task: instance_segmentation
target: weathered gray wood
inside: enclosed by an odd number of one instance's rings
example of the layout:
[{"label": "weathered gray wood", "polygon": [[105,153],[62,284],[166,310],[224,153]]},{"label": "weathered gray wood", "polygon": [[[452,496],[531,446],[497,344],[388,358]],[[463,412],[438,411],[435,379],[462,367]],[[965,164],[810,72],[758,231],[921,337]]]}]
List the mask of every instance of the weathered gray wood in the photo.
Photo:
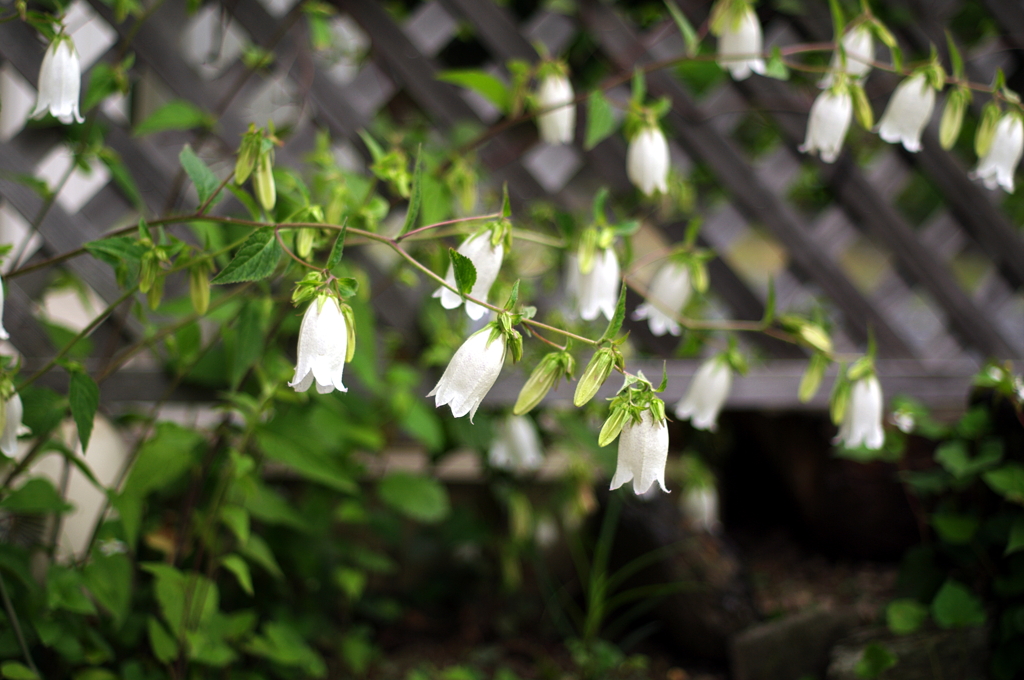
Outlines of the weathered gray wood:
[{"label": "weathered gray wood", "polygon": [[[654,72],[646,78],[651,94],[669,96],[674,106],[666,119],[691,155],[706,162],[731,194],[735,203],[751,221],[765,224],[785,246],[798,269],[821,287],[844,314],[848,333],[861,343],[866,340],[868,327],[872,328],[878,341],[879,350],[883,355],[893,357],[911,357],[912,352],[908,344],[889,319],[876,310],[813,240],[792,209],[770,190],[759,182],[753,170],[732,144],[712,126],[683,87],[665,72]],[[641,44],[632,28],[610,9],[589,1],[580,9],[584,22],[599,42],[603,50],[621,70],[628,72],[636,65],[651,61],[645,46]]]}]

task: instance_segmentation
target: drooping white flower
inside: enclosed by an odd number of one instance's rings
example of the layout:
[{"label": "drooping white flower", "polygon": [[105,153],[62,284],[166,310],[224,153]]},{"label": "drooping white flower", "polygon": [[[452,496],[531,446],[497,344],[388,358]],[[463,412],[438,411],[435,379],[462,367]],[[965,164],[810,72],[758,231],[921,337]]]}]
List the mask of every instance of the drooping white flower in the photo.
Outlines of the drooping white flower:
[{"label": "drooping white flower", "polygon": [[907,151],[918,152],[921,147],[921,134],[931,117],[935,103],[935,91],[928,82],[927,76],[918,73],[906,79],[897,87],[889,101],[879,124],[878,133],[883,140],[889,143],[901,142]]},{"label": "drooping white flower", "polygon": [[988,189],[994,189],[999,186],[1009,193],[1014,192],[1014,174],[1024,149],[1024,124],[1019,114],[1007,113],[999,120],[988,152],[981,158],[977,167],[971,174],[972,178],[981,179]]},{"label": "drooping white flower", "polygon": [[5,295],[2,280],[0,280],[0,340],[5,340],[10,338],[9,334],[4,327],[3,322],[3,314],[5,299]]},{"label": "drooping white flower", "polygon": [[719,357],[712,357],[704,362],[697,370],[686,394],[675,406],[675,416],[681,420],[690,419],[692,426],[698,429],[715,431],[717,427],[717,417],[728,396],[732,381],[732,371],[726,361]]},{"label": "drooping white flower", "polygon": [[884,443],[883,416],[883,397],[880,383],[874,375],[869,375],[852,383],[849,399],[838,434],[833,443],[840,443],[847,448],[857,448],[861,446],[874,450],[880,449]]},{"label": "drooping white flower", "polygon": [[717,533],[721,526],[720,518],[718,490],[713,486],[691,486],[683,493],[682,508],[685,516],[695,525],[707,533]]},{"label": "drooping white flower", "polygon": [[6,401],[3,407],[5,412],[2,434],[0,434],[0,451],[9,457],[13,457],[17,452],[17,440],[19,435],[31,433],[22,423],[23,413],[23,406],[19,394],[15,393]]},{"label": "drooping white flower", "polygon": [[837,159],[850,124],[853,111],[852,99],[849,93],[845,91],[837,93],[831,90],[824,90],[816,99],[811,108],[807,128],[805,142],[798,148],[801,152],[813,154],[818,151],[823,162],[832,163]]},{"label": "drooping white flower", "polygon": [[48,112],[63,123],[68,124],[74,120],[80,123],[84,120],[79,112],[79,98],[81,83],[80,65],[78,56],[70,37],[61,35],[53,40],[44,55],[41,65],[38,83],[38,96],[35,108],[31,114],[32,118],[40,118]]},{"label": "drooping white flower", "polygon": [[855,79],[865,79],[870,72],[872,67],[870,62],[874,59],[874,42],[871,30],[864,23],[843,34],[841,41],[846,54],[846,68],[842,69],[841,58],[838,52],[833,53],[830,65],[830,71],[818,82],[819,88],[830,88],[834,81],[834,74],[844,70],[847,75]]},{"label": "drooping white flower", "polygon": [[342,392],[348,391],[342,381],[344,366],[347,358],[349,331],[345,317],[335,297],[325,296],[313,301],[307,308],[300,326],[295,374],[289,385],[299,392],[306,392],[315,380],[317,391],[322,394],[329,393],[336,389]]},{"label": "drooping white flower", "polygon": [[471,422],[483,399],[498,377],[504,361],[506,350],[506,341],[504,333],[491,340],[492,328],[490,324],[469,337],[455,353],[438,383],[427,396],[434,396],[436,408],[449,404],[454,417],[461,417],[469,413]]},{"label": "drooping white flower", "polygon": [[735,22],[727,19],[718,38],[718,59],[720,64],[728,69],[735,80],[745,80],[752,73],[764,74],[765,64],[762,58],[755,56],[761,54],[763,47],[762,29],[756,14],[751,7],[746,6]]},{"label": "drooping white flower", "polygon": [[686,304],[689,299],[692,289],[688,267],[675,262],[668,262],[657,271],[651,282],[648,293],[649,300],[638,306],[633,315],[634,320],[647,319],[651,333],[656,336],[662,336],[666,333],[676,336],[680,336],[680,327],[677,321],[664,310],[679,312]]},{"label": "drooping white flower", "polygon": [[549,75],[541,81],[537,94],[538,106],[543,112],[538,115],[537,122],[541,139],[546,143],[552,145],[567,144],[572,142],[575,129],[576,110],[572,102],[575,96],[570,80],[563,75]]},{"label": "drooping white flower", "polygon": [[511,415],[499,425],[498,432],[489,449],[489,463],[493,467],[516,473],[523,473],[539,469],[543,462],[543,456],[540,438],[534,423],[529,417]]},{"label": "drooping white flower", "polygon": [[619,436],[619,445],[616,469],[609,488],[613,490],[632,480],[634,492],[638,495],[646,493],[656,481],[664,492],[668,492],[665,483],[665,471],[669,442],[668,428],[665,421],[655,422],[650,409],[643,410],[641,422],[635,423],[630,420],[624,425]]},{"label": "drooping white flower", "polygon": [[627,173],[629,180],[646,195],[651,196],[657,191],[663,193],[668,192],[669,152],[666,137],[659,127],[645,127],[630,141],[627,152]]},{"label": "drooping white flower", "polygon": [[[477,276],[469,296],[485,301],[498,275],[504,257],[504,248],[501,242],[496,245],[491,245],[492,229],[468,237],[456,251],[471,260],[475,267]],[[447,309],[455,309],[463,302],[463,298],[457,293],[447,287],[440,287],[434,292],[433,297],[439,298],[443,307]],[[478,320],[487,312],[487,308],[467,300],[465,308],[467,315],[474,320]],[[456,284],[454,269],[450,263],[444,280],[454,288]]]},{"label": "drooping white flower", "polygon": [[580,272],[579,261],[574,255],[569,257],[569,274],[567,278],[567,287],[569,295],[575,298],[581,319],[592,321],[602,314],[609,320],[613,317],[617,303],[621,284],[619,264],[614,249],[610,247],[597,250],[591,271],[587,273]]}]

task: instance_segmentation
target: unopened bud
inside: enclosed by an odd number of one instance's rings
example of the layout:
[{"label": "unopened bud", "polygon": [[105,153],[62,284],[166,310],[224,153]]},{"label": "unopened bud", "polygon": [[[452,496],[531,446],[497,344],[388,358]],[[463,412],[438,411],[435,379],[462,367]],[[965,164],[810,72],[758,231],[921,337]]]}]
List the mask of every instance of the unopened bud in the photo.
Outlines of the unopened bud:
[{"label": "unopened bud", "polygon": [[939,138],[943,149],[948,150],[953,147],[961,131],[965,112],[967,108],[969,95],[959,88],[952,91],[948,98],[941,118]]},{"label": "unopened bud", "polygon": [[529,412],[539,404],[557,383],[561,375],[566,372],[565,358],[572,362],[571,356],[566,352],[552,352],[541,359],[522,388],[513,409],[513,415],[522,415]]},{"label": "unopened bud", "polygon": [[599,434],[599,438],[598,443],[600,447],[606,446],[617,438],[626,422],[628,414],[628,408],[614,408],[605,422]]},{"label": "unopened bud", "polygon": [[189,271],[190,293],[191,300],[193,307],[197,314],[204,315],[208,309],[210,298],[210,290],[209,267],[208,261],[203,260],[192,265]]},{"label": "unopened bud", "polygon": [[296,254],[303,259],[308,259],[312,251],[315,233],[313,229],[306,228],[299,229],[296,239]]},{"label": "unopened bud", "polygon": [[606,347],[596,351],[579,381],[574,396],[574,406],[581,407],[592,399],[609,376],[615,365],[615,353],[613,349]]},{"label": "unopened bud", "polygon": [[145,294],[149,293],[159,277],[160,271],[159,260],[155,251],[151,249],[142,254],[139,283],[139,291]]},{"label": "unopened bud", "polygon": [[147,299],[150,309],[155,310],[159,307],[163,294],[165,276],[159,275],[154,280],[147,293]]},{"label": "unopened bud", "polygon": [[254,179],[253,184],[257,199],[263,208],[268,212],[273,209],[276,203],[276,189],[273,174],[273,160],[271,152],[268,152],[261,155],[257,166],[254,173]]}]

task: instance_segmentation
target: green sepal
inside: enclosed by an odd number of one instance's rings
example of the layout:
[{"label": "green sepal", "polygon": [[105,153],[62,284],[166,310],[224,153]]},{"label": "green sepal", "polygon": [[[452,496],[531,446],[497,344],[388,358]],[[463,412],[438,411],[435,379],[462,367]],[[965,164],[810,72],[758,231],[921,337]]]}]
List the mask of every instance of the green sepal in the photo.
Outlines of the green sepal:
[{"label": "green sepal", "polygon": [[518,278],[514,283],[508,299],[504,307],[505,311],[512,311],[518,302],[520,281]]},{"label": "green sepal", "polygon": [[356,334],[354,313],[352,309],[348,304],[340,303],[339,306],[345,320],[347,336],[346,355],[346,363],[351,362],[355,354],[356,342]]},{"label": "green sepal", "polygon": [[850,384],[847,378],[844,366],[840,366],[840,369],[837,375],[830,398],[830,414],[832,422],[837,425],[841,424],[844,418],[848,404],[850,393]]}]

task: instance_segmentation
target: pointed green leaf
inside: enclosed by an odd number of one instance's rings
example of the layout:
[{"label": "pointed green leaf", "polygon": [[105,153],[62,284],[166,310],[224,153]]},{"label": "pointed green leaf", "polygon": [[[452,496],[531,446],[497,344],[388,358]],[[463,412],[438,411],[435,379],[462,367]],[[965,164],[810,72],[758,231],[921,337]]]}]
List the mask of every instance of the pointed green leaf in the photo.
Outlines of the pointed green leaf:
[{"label": "pointed green leaf", "polygon": [[372,158],[375,163],[377,162],[386,155],[383,149],[369,133],[364,130],[360,130],[358,134],[370,152]]},{"label": "pointed green leaf", "polygon": [[896,635],[904,635],[912,633],[918,630],[928,617],[928,609],[916,600],[909,598],[902,598],[890,602],[886,609],[886,619],[889,630]]},{"label": "pointed green leaf", "polygon": [[696,55],[699,48],[700,39],[692,25],[673,0],[664,0],[666,6],[678,28],[685,42],[686,48],[686,55],[691,57]]},{"label": "pointed green leaf", "polygon": [[884,672],[897,664],[898,658],[893,651],[883,644],[876,642],[871,642],[865,646],[854,668],[854,674],[859,678],[870,679],[877,678]]},{"label": "pointed green leaf", "polygon": [[509,311],[513,310],[518,301],[520,280],[518,278],[514,283],[511,292],[504,308],[505,310]]},{"label": "pointed green leaf", "polygon": [[785,64],[781,54],[780,48],[776,45],[772,49],[771,55],[765,67],[764,75],[768,77],[785,81],[790,79],[790,70]]},{"label": "pointed green leaf", "polygon": [[439,80],[475,91],[494,104],[496,108],[504,114],[508,113],[511,100],[510,92],[507,86],[494,76],[483,71],[474,69],[467,69],[463,70],[449,70],[436,73],[435,77]]},{"label": "pointed green leaf", "polygon": [[215,121],[214,117],[187,101],[178,99],[171,101],[159,108],[137,125],[134,131],[134,136],[141,136],[169,130],[187,130],[195,128],[210,128]]},{"label": "pointed green leaf", "polygon": [[147,630],[151,648],[156,659],[163,664],[167,664],[175,660],[178,656],[178,646],[176,640],[159,621],[156,617],[150,616],[147,623]]},{"label": "pointed green leaf", "polygon": [[642,105],[646,97],[646,84],[644,71],[639,67],[635,67],[632,81],[632,101],[638,105]]},{"label": "pointed green leaf", "polygon": [[331,270],[339,264],[341,260],[344,248],[344,244],[347,234],[347,224],[343,224],[341,229],[333,245],[327,261],[326,269]]},{"label": "pointed green leaf", "polygon": [[221,559],[221,565],[233,574],[245,593],[251,596],[254,594],[251,574],[247,563],[238,554],[230,554]]},{"label": "pointed green leaf", "polygon": [[455,276],[456,283],[456,287],[462,295],[467,295],[471,292],[476,281],[477,275],[476,269],[471,259],[463,255],[453,248],[449,249],[451,262]]},{"label": "pointed green leaf", "polygon": [[953,579],[948,579],[936,595],[932,603],[931,610],[933,618],[940,628],[946,629],[967,627],[983,625],[987,619],[982,602],[965,585]]},{"label": "pointed green leaf", "polygon": [[512,214],[512,210],[510,200],[507,181],[503,185],[503,194],[501,214],[503,218],[510,218]]},{"label": "pointed green leaf", "polygon": [[273,227],[265,227],[257,230],[248,238],[228,265],[212,280],[212,284],[225,284],[259,280],[270,276],[276,268],[282,253],[280,246],[277,242]]},{"label": "pointed green leaf", "polygon": [[79,371],[75,371],[70,375],[69,401],[71,412],[76,424],[79,438],[84,452],[87,448],[94,423],[95,416],[99,401],[99,388],[95,381],[86,373]]},{"label": "pointed green leaf", "polygon": [[434,523],[444,519],[450,512],[450,504],[448,494],[444,486],[432,478],[405,472],[394,472],[382,478],[378,485],[378,496],[387,504],[404,515],[423,523]]},{"label": "pointed green leaf", "polygon": [[417,154],[414,169],[411,193],[405,218],[399,237],[416,227],[423,201],[423,174],[422,145],[417,150]]},{"label": "pointed green leaf", "polygon": [[833,32],[834,40],[839,47],[846,22],[844,16],[842,9],[838,0],[829,0],[829,4],[833,26]]},{"label": "pointed green leaf", "polygon": [[617,127],[614,111],[610,102],[600,90],[595,90],[588,98],[586,131],[584,145],[584,150],[590,150],[613,133]]},{"label": "pointed green leaf", "polygon": [[602,341],[615,339],[621,329],[625,317],[625,313],[627,289],[625,282],[623,282],[620,290],[620,294],[614,314],[600,340]]},{"label": "pointed green leaf", "polygon": [[770,326],[774,321],[776,310],[776,295],[774,283],[774,279],[770,277],[768,281],[768,287],[762,320],[762,325],[766,327]]},{"label": "pointed green leaf", "polygon": [[220,185],[220,181],[204,161],[195,154],[190,145],[186,144],[180,153],[179,158],[182,166],[192,181],[196,188],[200,203],[204,203],[210,198]]}]

